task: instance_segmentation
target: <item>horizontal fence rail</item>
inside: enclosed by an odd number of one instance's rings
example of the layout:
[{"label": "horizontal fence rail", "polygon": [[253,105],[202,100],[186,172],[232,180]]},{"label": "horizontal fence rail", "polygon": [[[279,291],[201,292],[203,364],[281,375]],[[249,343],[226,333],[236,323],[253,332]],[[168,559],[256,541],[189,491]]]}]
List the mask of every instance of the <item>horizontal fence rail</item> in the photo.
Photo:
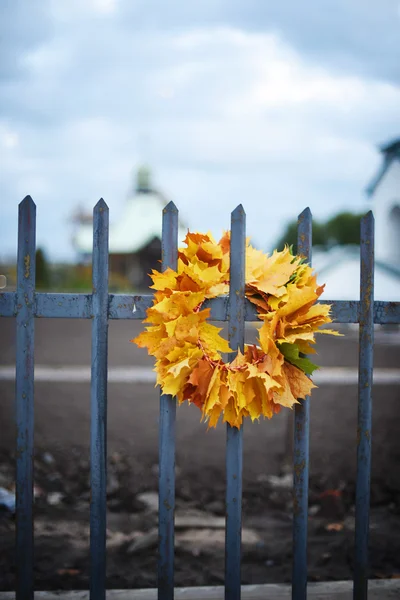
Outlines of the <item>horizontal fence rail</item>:
[{"label": "horizontal fence rail", "polygon": [[[34,591],[33,524],[34,331],[34,318],[67,318],[92,319],[91,410],[91,484],[90,547],[91,563],[90,600],[105,600],[106,579],[107,349],[108,321],[116,319],[145,319],[147,309],[152,303],[152,295],[108,294],[108,207],[101,199],[94,209],[93,268],[93,293],[87,294],[35,293],[35,256],[36,206],[28,195],[19,206],[17,277],[16,292],[0,292],[0,317],[15,317],[17,330],[16,385],[16,418],[17,430],[16,453],[16,541],[17,563],[16,586],[17,600],[33,600]],[[368,591],[368,543],[371,455],[372,380],[373,366],[373,325],[400,324],[400,302],[374,301],[374,223],[372,213],[368,213],[361,221],[361,262],[360,301],[323,301],[330,304],[335,323],[359,323],[359,370],[355,548],[354,600],[366,600]],[[159,535],[158,600],[172,600],[174,596],[174,539],[176,403],[173,397],[160,395],[159,478]],[[307,596],[307,557],[309,402],[306,398],[294,411],[294,471],[293,566],[292,596],[294,600],[305,600]],[[240,204],[231,214],[231,270],[230,295],[208,301],[213,321],[228,321],[230,342],[233,349],[243,348],[245,321],[258,322],[256,309],[245,297],[245,212]],[[225,600],[240,600],[241,527],[243,428],[237,430],[228,426],[226,464],[226,537]],[[178,210],[171,202],[163,211],[162,268],[177,267]],[[299,253],[311,260],[312,215],[307,208],[299,217],[298,238]]]},{"label": "horizontal fence rail", "polygon": [[[89,319],[93,318],[93,303],[92,294],[56,293],[35,292],[32,309],[34,318],[60,318]],[[153,295],[142,295],[108,294],[108,320],[144,320],[147,308],[152,304]],[[360,322],[360,301],[324,300],[320,301],[331,305],[332,318],[337,323],[347,324]],[[380,325],[400,324],[400,302],[373,301],[374,324]],[[229,296],[221,297],[206,301],[203,306],[211,308],[210,320],[219,321],[228,321]],[[19,309],[16,292],[0,292],[0,317],[16,317]],[[252,322],[259,321],[255,307],[246,298],[245,303],[245,321]]]}]

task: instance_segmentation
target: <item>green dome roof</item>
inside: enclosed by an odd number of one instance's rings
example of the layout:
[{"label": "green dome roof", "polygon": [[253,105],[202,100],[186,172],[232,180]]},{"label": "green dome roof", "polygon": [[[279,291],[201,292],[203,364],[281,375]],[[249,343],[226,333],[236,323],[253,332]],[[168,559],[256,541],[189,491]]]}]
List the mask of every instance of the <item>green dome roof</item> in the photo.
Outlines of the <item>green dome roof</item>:
[{"label": "green dome roof", "polygon": [[136,193],[148,193],[152,191],[151,180],[151,172],[149,168],[145,166],[141,166],[138,170],[136,176]]}]

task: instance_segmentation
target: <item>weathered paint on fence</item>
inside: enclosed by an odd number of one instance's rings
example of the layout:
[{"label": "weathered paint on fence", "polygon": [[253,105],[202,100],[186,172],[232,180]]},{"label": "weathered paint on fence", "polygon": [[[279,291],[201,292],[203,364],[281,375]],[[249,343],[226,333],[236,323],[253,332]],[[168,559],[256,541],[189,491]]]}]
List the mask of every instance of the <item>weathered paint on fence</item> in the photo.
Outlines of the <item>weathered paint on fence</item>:
[{"label": "weathered paint on fence", "polygon": [[[175,500],[175,437],[176,415],[176,399],[170,395],[160,394],[159,452],[159,545],[158,568],[158,594],[159,600],[172,600],[174,596],[174,522]],[[178,220],[178,211],[174,203],[170,202],[163,210],[162,233],[162,269],[171,268],[175,270],[177,266]]]},{"label": "weathered paint on fence", "polygon": [[[309,430],[310,408],[309,398],[305,398],[295,406],[294,415],[294,440],[293,473],[293,554],[292,587],[292,600],[305,600],[307,595],[307,553],[308,497],[309,465]],[[311,211],[307,208],[298,216],[298,239],[297,243],[298,253],[311,263],[312,240],[312,218]]]},{"label": "weathered paint on fence", "polygon": [[[44,293],[36,292],[33,310],[34,316],[38,318],[73,318],[92,319],[92,294]],[[108,309],[108,318],[112,320],[141,320],[145,318],[146,309],[152,304],[152,295],[135,296],[122,294],[109,294]],[[323,299],[323,303],[331,303],[333,320],[338,323],[359,323],[360,301],[332,301]],[[400,302],[374,301],[374,323],[379,325],[398,324],[400,320]],[[204,306],[211,309],[211,320],[228,321],[228,297],[221,297],[204,302]],[[15,292],[0,292],[0,317],[17,317],[17,304]],[[254,322],[258,321],[256,310],[253,304],[245,300],[245,321]]]},{"label": "weathered paint on fence", "polygon": [[[238,429],[227,424],[226,463],[226,505],[225,560],[225,600],[239,600],[241,592],[241,538],[242,516],[242,475],[243,453],[243,426]],[[228,331],[230,347],[234,351],[229,357],[232,361],[237,354],[238,349],[244,351],[245,313],[245,255],[246,233],[246,216],[243,208],[240,204],[231,214],[230,274],[229,304],[228,317]]]},{"label": "weathered paint on fence", "polygon": [[[107,333],[108,319],[143,319],[153,297],[108,294],[108,208],[102,199],[94,208],[93,294],[61,294],[35,293],[35,205],[29,195],[19,206],[17,292],[0,292],[0,317],[16,317],[17,335],[16,380],[16,420],[17,424],[16,501],[17,600],[33,600],[33,448],[34,318],[75,318],[92,319],[91,454],[91,599],[105,599],[106,472],[107,376]],[[400,324],[400,302],[373,302],[373,275],[374,263],[373,218],[370,212],[361,222],[361,302],[323,300],[331,304],[334,320],[339,323],[360,323],[359,402],[357,445],[357,474],[354,599],[363,600],[367,598],[368,565],[368,532],[371,453],[371,430],[373,347],[373,324]],[[160,406],[159,543],[159,599],[172,600],[174,592],[173,554],[174,550],[175,457],[175,399],[161,396]],[[305,600],[307,591],[307,520],[309,403],[306,399],[295,410],[294,473],[294,531],[293,598]],[[244,263],[245,215],[241,205],[232,213],[231,296],[209,301],[212,320],[229,321],[230,342],[234,348],[243,347],[244,321],[257,321],[256,309],[244,297]],[[240,551],[243,432],[228,428],[227,458],[226,598],[240,598]],[[163,212],[163,268],[176,266],[177,225],[178,215],[176,207],[171,202]],[[299,252],[311,259],[311,213],[307,208],[299,218]]]},{"label": "weathered paint on fence", "polygon": [[36,206],[28,195],[19,206],[17,274],[17,285],[16,298],[17,306],[16,327],[17,331],[16,344],[16,484],[16,531],[17,573],[16,588],[17,600],[33,599],[34,582],[33,567],[33,469],[34,429],[34,316],[33,312],[35,279],[35,264]]},{"label": "weathered paint on fence", "polygon": [[374,334],[373,311],[374,287],[374,219],[371,211],[361,219],[360,244],[360,257],[361,261],[360,280],[361,297],[360,302],[359,341],[359,378],[358,403],[357,456],[356,497],[354,583],[354,600],[366,600],[368,593],[368,543],[369,519],[371,462],[372,391],[373,369],[373,340]]},{"label": "weathered paint on fence", "polygon": [[102,198],[95,206],[93,216],[93,257],[92,280],[93,287],[92,302],[93,313],[92,326],[91,373],[91,421],[90,454],[91,497],[90,508],[90,557],[91,561],[90,582],[90,599],[105,600],[106,576],[106,513],[107,509],[106,498],[107,476],[107,369],[108,353],[107,349],[108,341],[108,248],[109,226],[109,209]]}]

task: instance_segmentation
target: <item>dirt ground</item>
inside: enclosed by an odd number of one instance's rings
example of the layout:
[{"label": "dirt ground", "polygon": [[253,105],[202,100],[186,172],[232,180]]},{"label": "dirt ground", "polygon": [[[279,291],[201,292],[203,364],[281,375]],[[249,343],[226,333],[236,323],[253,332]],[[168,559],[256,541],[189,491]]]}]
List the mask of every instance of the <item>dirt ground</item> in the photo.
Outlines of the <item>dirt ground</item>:
[{"label": "dirt ground", "polygon": [[[35,584],[37,590],[72,589],[87,589],[89,582],[89,465],[77,449],[67,461],[38,449],[35,460]],[[125,588],[156,587],[157,533],[157,464],[150,469],[142,465],[132,463],[132,458],[115,452],[110,458],[108,478],[107,588]],[[178,470],[176,488],[176,543],[175,566],[177,587],[222,584],[224,579],[224,473],[208,470],[192,475]],[[290,582],[292,557],[291,476],[283,473],[281,477],[260,476],[257,481],[245,482],[243,494],[243,545],[242,584]],[[310,481],[309,530],[309,581],[350,579],[352,575],[354,526],[354,484],[343,481],[334,489],[329,488],[329,482],[319,478]],[[370,540],[370,578],[400,577],[400,492],[373,481]],[[15,522],[11,513],[4,509],[0,513],[0,590],[12,590],[15,586],[15,558],[14,554]],[[0,486],[13,491],[13,458],[3,451],[0,455]]]}]

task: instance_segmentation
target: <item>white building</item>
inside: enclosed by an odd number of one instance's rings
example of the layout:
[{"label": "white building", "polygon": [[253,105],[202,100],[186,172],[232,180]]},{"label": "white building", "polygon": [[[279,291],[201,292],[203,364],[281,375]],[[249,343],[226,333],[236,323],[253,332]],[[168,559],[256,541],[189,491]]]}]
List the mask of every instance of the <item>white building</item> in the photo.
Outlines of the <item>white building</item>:
[{"label": "white building", "polygon": [[[375,220],[375,290],[374,294],[375,300],[388,301],[400,301],[400,139],[380,148],[383,160],[381,168],[367,189],[369,204],[365,210],[372,209]],[[316,250],[313,255],[313,266],[318,274],[318,280],[326,283],[323,298],[334,300],[358,300],[360,296],[360,251],[358,246],[337,246],[326,252]]]},{"label": "white building", "polygon": [[[109,236],[109,256],[110,272],[114,275],[120,276],[128,280],[135,290],[145,290],[151,282],[148,275],[152,270],[160,268],[161,250],[162,212],[168,201],[163,195],[152,186],[150,171],[142,166],[137,172],[135,189],[128,196],[119,219],[115,221],[111,220]],[[82,262],[88,262],[91,258],[93,239],[93,226],[92,219],[88,219],[85,214],[78,214],[76,218],[78,225],[73,238],[73,244]],[[178,232],[178,237],[180,244],[186,236],[186,229],[180,224]]]}]

